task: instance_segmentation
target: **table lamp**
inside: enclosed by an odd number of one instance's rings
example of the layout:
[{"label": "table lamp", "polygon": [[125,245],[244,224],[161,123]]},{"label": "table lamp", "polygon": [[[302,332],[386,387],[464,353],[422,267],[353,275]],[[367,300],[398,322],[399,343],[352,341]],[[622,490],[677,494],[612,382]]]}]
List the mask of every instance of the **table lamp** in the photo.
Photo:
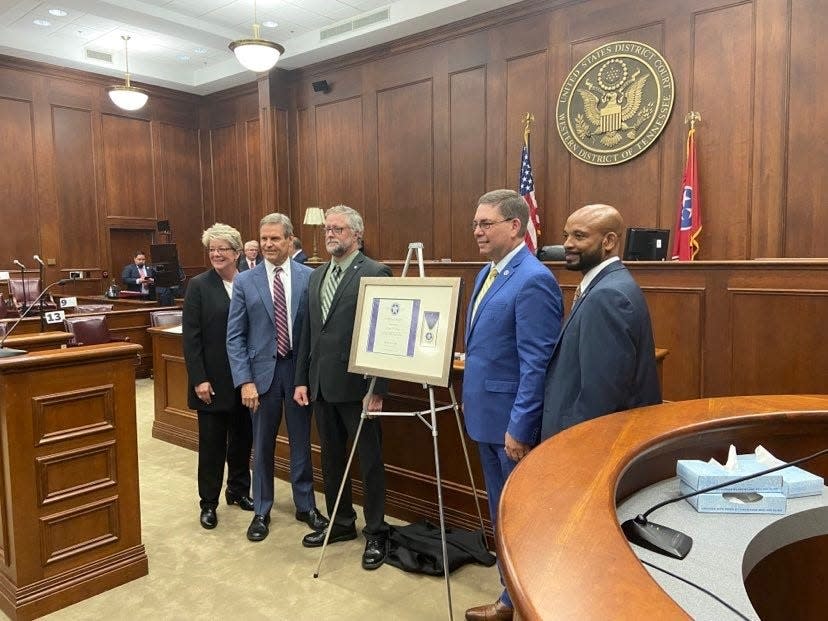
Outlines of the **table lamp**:
[{"label": "table lamp", "polygon": [[[307,207],[305,214],[303,224],[319,228],[324,225],[324,213],[322,208],[318,207]],[[308,263],[321,263],[321,259],[318,255],[317,242],[318,232],[314,227],[313,231],[313,256],[308,259]]]}]

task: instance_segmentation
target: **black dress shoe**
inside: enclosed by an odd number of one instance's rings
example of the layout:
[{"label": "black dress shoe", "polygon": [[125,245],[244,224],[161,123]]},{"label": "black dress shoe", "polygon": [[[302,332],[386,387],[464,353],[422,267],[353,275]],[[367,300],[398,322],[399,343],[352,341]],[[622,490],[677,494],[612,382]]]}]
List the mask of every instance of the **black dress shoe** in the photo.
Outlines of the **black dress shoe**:
[{"label": "black dress shoe", "polygon": [[362,559],[362,567],[367,570],[374,570],[381,566],[385,561],[387,550],[387,537],[383,536],[374,536],[368,535],[366,544]]},{"label": "black dress shoe", "polygon": [[254,504],[252,499],[246,495],[238,495],[227,491],[225,494],[226,501],[228,505],[238,504],[241,509],[245,511],[254,511]]},{"label": "black dress shoe", "polygon": [[304,522],[313,530],[318,532],[325,529],[329,525],[329,520],[315,508],[313,508],[305,512],[296,511],[295,516],[296,520]]},{"label": "black dress shoe", "polygon": [[[328,541],[329,544],[339,542],[352,540],[358,536],[354,527],[341,529],[334,526]],[[324,542],[327,529],[310,533],[304,536],[302,541],[303,547],[321,547]]]},{"label": "black dress shoe", "polygon": [[268,536],[269,530],[268,526],[270,522],[270,515],[265,516],[256,514],[253,519],[247,531],[247,539],[253,542],[263,541]]},{"label": "black dress shoe", "polygon": [[212,529],[216,527],[218,522],[217,515],[215,508],[201,508],[200,520],[201,526],[206,529]]}]

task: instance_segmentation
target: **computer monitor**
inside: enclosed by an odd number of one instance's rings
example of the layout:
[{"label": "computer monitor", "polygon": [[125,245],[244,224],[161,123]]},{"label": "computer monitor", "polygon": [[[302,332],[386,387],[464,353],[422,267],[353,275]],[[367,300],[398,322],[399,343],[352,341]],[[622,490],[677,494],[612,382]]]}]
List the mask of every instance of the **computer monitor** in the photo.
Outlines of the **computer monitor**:
[{"label": "computer monitor", "polygon": [[667,259],[668,253],[668,245],[670,233],[669,229],[660,229],[631,227],[627,229],[623,257],[624,261],[663,261]]},{"label": "computer monitor", "polygon": [[168,288],[176,286],[180,283],[180,268],[177,253],[176,244],[152,244],[150,248],[150,254],[152,262],[152,267],[156,270],[155,283],[156,287],[164,287]]}]

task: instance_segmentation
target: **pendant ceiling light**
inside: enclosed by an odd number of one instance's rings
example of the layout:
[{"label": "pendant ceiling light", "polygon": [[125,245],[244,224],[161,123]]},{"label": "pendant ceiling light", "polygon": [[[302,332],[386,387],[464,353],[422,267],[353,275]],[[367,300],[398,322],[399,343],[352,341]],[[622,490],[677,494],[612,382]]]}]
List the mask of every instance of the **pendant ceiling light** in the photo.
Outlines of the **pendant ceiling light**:
[{"label": "pendant ceiling light", "polygon": [[284,52],[282,45],[260,38],[260,26],[257,20],[256,9],[256,1],[254,0],[253,38],[233,41],[229,46],[242,66],[251,71],[259,73],[268,71],[274,67]]},{"label": "pendant ceiling light", "polygon": [[125,80],[125,84],[111,88],[108,92],[110,98],[115,105],[124,110],[133,111],[142,108],[148,99],[148,95],[141,90],[131,86],[128,62],[128,54],[127,43],[130,38],[127,34],[120,37],[124,40],[125,54],[125,65],[126,71]]}]

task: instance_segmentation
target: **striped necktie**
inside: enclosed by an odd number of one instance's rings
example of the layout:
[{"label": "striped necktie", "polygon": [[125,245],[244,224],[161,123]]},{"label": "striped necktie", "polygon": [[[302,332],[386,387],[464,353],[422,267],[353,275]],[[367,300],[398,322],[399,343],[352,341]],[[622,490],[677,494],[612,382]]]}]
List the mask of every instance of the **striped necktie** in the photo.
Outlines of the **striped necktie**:
[{"label": "striped necktie", "polygon": [[326,321],[335,292],[339,283],[342,271],[339,265],[334,265],[330,276],[326,282],[321,297],[321,303],[322,319],[323,323]]},{"label": "striped necktie", "polygon": [[573,310],[575,306],[582,293],[581,289],[581,285],[579,284],[576,288],[576,289],[573,296],[572,306]]},{"label": "striped necktie", "polygon": [[497,269],[493,266],[492,266],[476,298],[472,314],[472,318],[475,316],[479,305],[494,281],[498,274]]},{"label": "striped necktie", "polygon": [[288,326],[285,291],[280,276],[282,268],[277,266],[275,269],[273,285],[274,315],[276,328],[277,354],[283,357],[290,351],[290,344]]}]

